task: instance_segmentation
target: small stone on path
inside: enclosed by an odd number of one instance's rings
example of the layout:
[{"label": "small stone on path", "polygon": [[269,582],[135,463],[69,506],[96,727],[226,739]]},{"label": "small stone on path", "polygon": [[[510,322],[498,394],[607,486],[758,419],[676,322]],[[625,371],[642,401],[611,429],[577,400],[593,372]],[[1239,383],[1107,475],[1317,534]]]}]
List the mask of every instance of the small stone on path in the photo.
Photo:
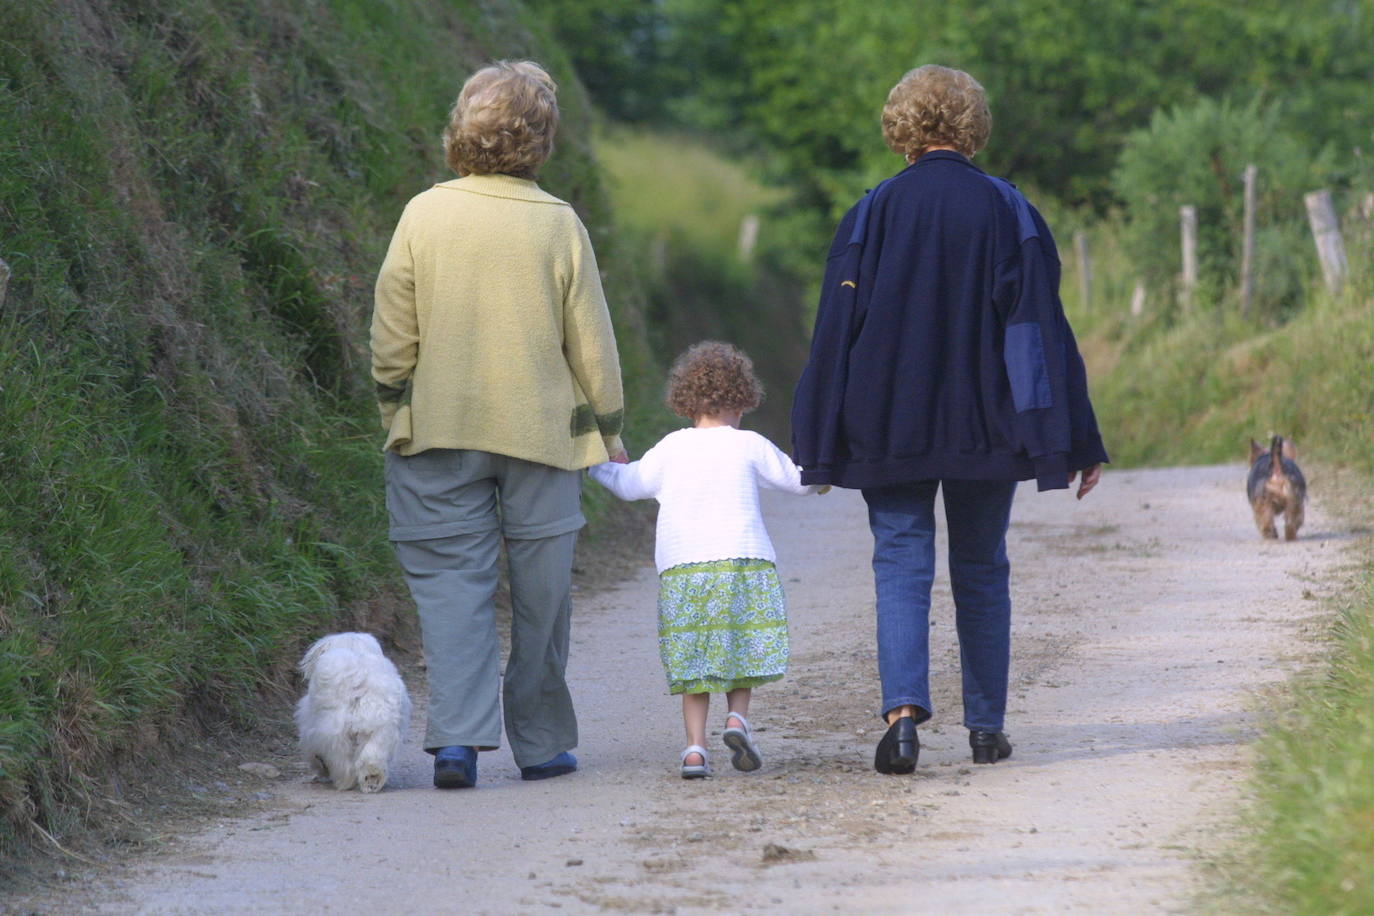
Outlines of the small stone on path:
[{"label": "small stone on path", "polygon": [[257,762],[246,762],[238,765],[238,769],[252,775],[267,779],[275,779],[280,777],[280,770],[276,767],[269,764]]},{"label": "small stone on path", "polygon": [[816,858],[814,851],[805,849],[797,849],[785,847],[778,844],[769,843],[764,846],[762,854],[762,861],[764,865],[781,864],[812,860]]}]

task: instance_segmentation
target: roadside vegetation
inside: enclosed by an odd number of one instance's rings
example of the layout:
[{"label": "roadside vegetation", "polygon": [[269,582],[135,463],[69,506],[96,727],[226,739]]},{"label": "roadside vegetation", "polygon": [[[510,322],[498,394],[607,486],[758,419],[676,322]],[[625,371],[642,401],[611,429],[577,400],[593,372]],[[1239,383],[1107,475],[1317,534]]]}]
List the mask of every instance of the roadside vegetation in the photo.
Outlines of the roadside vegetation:
[{"label": "roadside vegetation", "polygon": [[646,339],[641,288],[613,230],[599,170],[590,155],[592,110],[566,59],[519,4],[397,2],[123,1],[95,6],[15,0],[0,6],[0,253],[12,272],[0,317],[0,777],[0,861],[8,865],[23,847],[71,843],[99,813],[107,787],[139,770],[139,762],[212,729],[252,725],[265,695],[279,703],[302,645],[330,628],[365,627],[386,636],[405,631],[412,615],[384,537],[378,425],[367,372],[366,333],[376,267],[405,200],[447,174],[437,142],[449,107],[465,75],[492,58],[530,56],[544,61],[563,85],[564,132],[543,182],[580,209],[607,270],[635,422],[662,422],[655,408],[660,371]]}]

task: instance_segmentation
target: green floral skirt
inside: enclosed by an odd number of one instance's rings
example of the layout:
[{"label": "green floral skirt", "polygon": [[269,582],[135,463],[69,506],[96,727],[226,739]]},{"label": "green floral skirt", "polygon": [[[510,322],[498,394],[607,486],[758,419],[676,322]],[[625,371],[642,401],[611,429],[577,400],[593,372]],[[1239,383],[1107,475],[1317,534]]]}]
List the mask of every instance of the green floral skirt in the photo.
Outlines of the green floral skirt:
[{"label": "green floral skirt", "polygon": [[784,597],[774,564],[762,559],[734,559],[674,566],[661,573],[658,604],[660,652],[671,694],[718,692],[759,685],[783,677],[788,664],[789,648]]}]

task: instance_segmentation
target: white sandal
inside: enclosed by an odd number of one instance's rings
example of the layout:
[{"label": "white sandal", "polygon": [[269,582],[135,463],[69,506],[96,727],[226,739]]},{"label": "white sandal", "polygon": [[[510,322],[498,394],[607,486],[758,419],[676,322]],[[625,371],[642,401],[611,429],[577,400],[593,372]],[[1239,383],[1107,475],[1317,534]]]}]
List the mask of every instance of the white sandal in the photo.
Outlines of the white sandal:
[{"label": "white sandal", "polygon": [[757,770],[761,765],[761,757],[752,737],[752,732],[746,719],[738,712],[730,712],[726,718],[727,726],[731,717],[739,721],[740,727],[727,727],[723,732],[722,741],[732,752],[732,764],[735,769],[746,772]]},{"label": "white sandal", "polygon": [[[685,779],[697,779],[712,776],[706,749],[698,745],[690,745],[682,753],[681,777]],[[702,763],[698,765],[688,765],[686,761],[687,757],[694,753],[700,755]]]}]

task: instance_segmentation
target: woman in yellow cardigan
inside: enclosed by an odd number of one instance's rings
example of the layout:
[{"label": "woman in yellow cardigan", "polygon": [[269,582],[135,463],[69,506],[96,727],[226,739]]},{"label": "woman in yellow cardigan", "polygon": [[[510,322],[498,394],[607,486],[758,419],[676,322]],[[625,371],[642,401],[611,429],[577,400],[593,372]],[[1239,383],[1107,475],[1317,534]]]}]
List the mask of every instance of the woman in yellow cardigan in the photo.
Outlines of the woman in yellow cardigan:
[{"label": "woman in yellow cardigan", "polygon": [[[620,438],[624,402],[615,340],[590,239],[572,207],[538,188],[534,175],[551,153],[558,115],[553,79],[534,62],[501,62],[476,72],[462,88],[443,136],[447,161],[460,177],[418,194],[404,209],[378,278],[371,334],[372,367],[383,425],[390,534],[419,613],[428,664],[429,706],[425,748],[435,755],[434,785],[443,789],[475,786],[477,751],[499,747],[502,719],[523,779],[540,779],[575,771],[576,719],[564,675],[568,650],[572,558],[576,532],[586,523],[580,511],[581,468],[609,460],[626,460]],[[493,604],[501,541],[507,549],[513,607],[510,654],[502,682]]]}]

